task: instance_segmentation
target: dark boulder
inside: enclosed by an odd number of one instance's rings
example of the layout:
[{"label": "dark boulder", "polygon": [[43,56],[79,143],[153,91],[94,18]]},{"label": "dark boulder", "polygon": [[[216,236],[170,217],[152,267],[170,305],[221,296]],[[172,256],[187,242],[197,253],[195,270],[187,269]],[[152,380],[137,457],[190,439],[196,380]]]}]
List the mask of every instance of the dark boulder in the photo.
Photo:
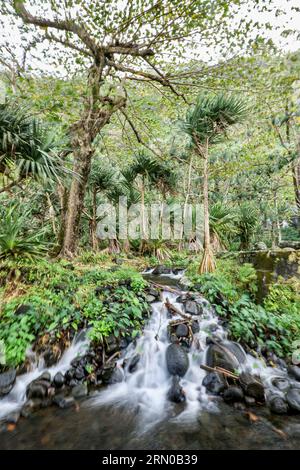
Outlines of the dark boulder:
[{"label": "dark boulder", "polygon": [[270,394],[267,398],[267,404],[272,413],[279,414],[286,414],[288,410],[288,405],[284,398],[282,396],[275,394]]},{"label": "dark boulder", "polygon": [[295,379],[299,381],[300,381],[300,367],[299,367],[295,365],[292,365],[288,367],[288,373]]},{"label": "dark boulder", "polygon": [[5,395],[9,393],[12,389],[14,385],[16,378],[16,370],[12,369],[0,374],[0,397]]},{"label": "dark boulder", "polygon": [[255,399],[259,401],[264,401],[264,388],[262,383],[260,379],[248,373],[244,372],[239,375],[239,381],[246,395]]},{"label": "dark boulder", "polygon": [[214,344],[209,345],[206,351],[206,365],[213,368],[216,367],[220,367],[232,372],[239,368],[239,362],[237,358],[229,349],[224,346],[220,344]]},{"label": "dark boulder", "polygon": [[288,391],[286,395],[286,399],[288,403],[289,406],[294,410],[300,411],[300,389],[293,388],[289,390]]},{"label": "dark boulder", "polygon": [[152,273],[154,275],[171,274],[172,272],[171,268],[167,267],[163,265],[159,265],[155,267]]},{"label": "dark boulder", "polygon": [[191,327],[193,334],[195,334],[199,332],[200,330],[199,322],[196,320],[195,319],[192,323]]},{"label": "dark boulder", "polygon": [[56,388],[60,388],[64,386],[65,380],[64,376],[61,372],[57,372],[54,377],[53,382],[53,383]]},{"label": "dark boulder", "polygon": [[51,367],[55,365],[59,359],[61,355],[61,351],[57,348],[55,351],[50,348],[49,348],[44,352],[43,357],[46,367]]},{"label": "dark boulder", "polygon": [[230,403],[239,402],[243,401],[244,397],[244,395],[243,391],[240,387],[236,386],[229,386],[225,391],[223,395],[223,398],[225,402]]},{"label": "dark boulder", "polygon": [[274,377],[271,381],[273,386],[277,388],[279,390],[283,392],[286,392],[290,387],[290,383],[286,378],[282,377]]},{"label": "dark boulder", "polygon": [[181,377],[184,376],[188,369],[189,365],[189,361],[188,356],[186,352],[180,345],[174,343],[169,345],[166,351],[166,358],[167,366],[168,370],[171,375],[177,375]]},{"label": "dark boulder", "polygon": [[108,381],[109,384],[114,384],[122,382],[124,378],[124,376],[123,372],[120,367],[115,367],[115,368],[111,376]]},{"label": "dark boulder", "polygon": [[34,381],[27,386],[26,395],[29,400],[30,399],[34,398],[43,399],[48,396],[48,388],[50,388],[50,383],[45,381]]},{"label": "dark boulder", "polygon": [[207,392],[211,393],[214,395],[218,395],[224,391],[226,387],[226,384],[222,376],[216,372],[209,372],[204,378],[202,382],[202,385],[206,388]]},{"label": "dark boulder", "polygon": [[66,397],[62,395],[58,395],[53,398],[53,403],[58,406],[58,407],[63,409],[65,408],[69,408],[75,406],[76,403],[74,397]]},{"label": "dark boulder", "polygon": [[239,362],[239,364],[242,364],[246,362],[246,354],[244,350],[240,344],[232,341],[224,341],[222,344],[222,346],[224,346],[236,357]]},{"label": "dark boulder", "polygon": [[135,354],[129,361],[128,367],[128,371],[131,373],[135,372],[137,368],[140,358],[140,354]]},{"label": "dark boulder", "polygon": [[179,324],[176,328],[176,336],[179,338],[183,337],[187,337],[189,335],[189,331],[187,325],[182,323],[183,324]]},{"label": "dark boulder", "polygon": [[184,306],[185,310],[186,313],[197,316],[198,315],[199,315],[203,312],[197,302],[192,300],[188,300],[185,304]]},{"label": "dark boulder", "polygon": [[172,383],[167,395],[168,398],[171,402],[178,403],[184,402],[186,398],[183,390],[180,384],[180,378],[177,376],[173,376],[172,379]]},{"label": "dark boulder", "polygon": [[84,384],[79,384],[72,388],[72,392],[71,392],[73,397],[77,399],[80,398],[82,398],[88,395],[88,388],[86,383],[82,383]]},{"label": "dark boulder", "polygon": [[84,379],[85,377],[85,371],[83,367],[82,366],[78,366],[80,367],[77,367],[74,374],[74,378],[79,381]]}]

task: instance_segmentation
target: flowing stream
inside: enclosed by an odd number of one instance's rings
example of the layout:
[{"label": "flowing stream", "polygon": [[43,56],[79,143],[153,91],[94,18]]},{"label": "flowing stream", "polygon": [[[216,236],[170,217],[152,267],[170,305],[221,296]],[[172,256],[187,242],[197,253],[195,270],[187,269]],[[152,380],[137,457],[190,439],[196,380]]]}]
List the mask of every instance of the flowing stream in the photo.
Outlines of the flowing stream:
[{"label": "flowing stream", "polygon": [[[208,395],[202,382],[207,373],[199,366],[205,362],[207,336],[212,334],[226,343],[226,331],[221,325],[212,308],[204,298],[197,297],[202,313],[198,316],[199,331],[193,334],[193,343],[188,350],[189,367],[185,375],[179,380],[186,399],[184,403],[171,403],[167,396],[173,381],[166,364],[166,351],[169,344],[168,327],[170,319],[165,303],[167,299],[180,312],[184,313],[183,304],[177,301],[179,294],[165,290],[160,301],[152,303],[152,314],[141,336],[125,350],[117,365],[119,381],[94,394],[81,402],[77,409],[61,409],[52,407],[38,411],[29,419],[22,419],[12,432],[0,432],[0,448],[7,449],[11,448],[102,449],[213,449],[298,448],[300,443],[300,415],[286,416],[273,416],[266,407],[255,407],[256,421],[251,421],[247,415],[226,404],[219,398]],[[0,418],[21,407],[25,399],[26,386],[45,370],[43,364],[36,364],[32,372],[18,377],[13,390],[4,398],[0,400]],[[244,359],[241,369],[253,373],[258,371],[267,391],[273,388],[271,381],[274,376],[285,378],[285,371],[268,367],[261,361],[247,354],[240,347],[240,354]],[[58,371],[65,372],[74,358],[81,354],[87,346],[87,339],[77,338],[55,367],[48,369],[52,377]],[[160,276],[158,282],[178,287],[179,273],[170,277]],[[171,320],[183,318],[178,313]]]}]

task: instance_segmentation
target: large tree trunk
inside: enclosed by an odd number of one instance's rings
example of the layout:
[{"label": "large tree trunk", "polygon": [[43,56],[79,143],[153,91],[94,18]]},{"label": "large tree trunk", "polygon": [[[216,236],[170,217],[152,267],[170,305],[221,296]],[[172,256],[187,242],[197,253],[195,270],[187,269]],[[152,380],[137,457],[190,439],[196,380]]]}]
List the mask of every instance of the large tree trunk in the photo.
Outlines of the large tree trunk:
[{"label": "large tree trunk", "polygon": [[209,167],[208,157],[208,141],[206,141],[206,145],[203,149],[203,153],[202,155],[204,160],[203,179],[203,189],[204,211],[204,251],[202,260],[199,269],[199,273],[201,274],[209,272],[213,272],[215,269],[215,264],[214,257],[211,245],[210,236],[209,213],[209,202],[208,179],[209,172],[208,165]]},{"label": "large tree trunk", "polygon": [[92,156],[94,152],[92,148],[92,140],[91,135],[88,130],[82,129],[78,129],[72,140],[74,164],[73,170],[75,174],[72,180],[71,186],[68,197],[67,210],[66,209],[63,242],[61,252],[61,256],[68,257],[72,257],[76,252],[78,242],[80,226],[80,221],[84,202],[84,198],[88,177],[90,172]]}]

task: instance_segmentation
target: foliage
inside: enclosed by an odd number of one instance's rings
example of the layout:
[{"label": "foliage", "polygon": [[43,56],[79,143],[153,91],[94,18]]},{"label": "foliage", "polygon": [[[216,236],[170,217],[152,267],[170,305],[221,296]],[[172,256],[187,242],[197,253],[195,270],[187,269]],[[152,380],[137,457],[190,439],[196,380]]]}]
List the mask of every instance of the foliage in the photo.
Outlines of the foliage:
[{"label": "foliage", "polygon": [[[148,311],[148,305],[145,300],[144,291],[146,283],[140,275],[132,268],[126,267],[111,271],[100,268],[94,268],[75,266],[65,262],[54,263],[22,261],[18,262],[19,280],[20,291],[26,292],[11,298],[5,298],[5,289],[2,293],[0,316],[0,340],[4,341],[8,365],[20,365],[24,360],[27,349],[46,333],[51,335],[58,339],[62,337],[66,331],[75,332],[84,327],[90,328],[90,336],[93,341],[102,342],[111,334],[118,336],[131,335],[136,336]],[[4,281],[12,265],[10,261],[1,264],[0,280]],[[18,313],[19,306],[29,306],[22,313]],[[12,263],[15,268],[17,263]]]},{"label": "foliage", "polygon": [[28,259],[41,258],[46,251],[47,246],[43,240],[44,234],[44,230],[40,229],[38,231],[34,230],[26,229],[30,215],[29,210],[25,211],[18,205],[10,204],[9,206],[0,208],[0,260],[7,259],[15,260],[18,258]]}]

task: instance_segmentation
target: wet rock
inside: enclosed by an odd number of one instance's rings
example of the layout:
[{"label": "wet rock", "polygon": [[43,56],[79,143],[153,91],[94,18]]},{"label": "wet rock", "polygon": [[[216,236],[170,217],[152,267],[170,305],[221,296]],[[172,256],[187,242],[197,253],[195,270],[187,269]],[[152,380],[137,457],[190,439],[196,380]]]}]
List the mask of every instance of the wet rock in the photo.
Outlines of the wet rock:
[{"label": "wet rock", "polygon": [[67,370],[65,374],[65,379],[68,383],[69,382],[74,378],[75,370],[74,368],[70,368],[72,369]]},{"label": "wet rock", "polygon": [[69,386],[72,388],[78,385],[79,383],[79,381],[75,379],[71,379],[69,383]]},{"label": "wet rock", "polygon": [[80,366],[81,367],[77,367],[75,371],[74,378],[79,381],[84,379],[85,377],[85,372],[84,368]]},{"label": "wet rock", "polygon": [[171,274],[172,272],[171,268],[167,267],[163,265],[159,265],[155,267],[152,274],[154,275]]},{"label": "wet rock", "polygon": [[197,316],[198,315],[201,313],[202,313],[200,308],[196,301],[188,300],[185,304],[185,312],[189,314]]},{"label": "wet rock", "polygon": [[124,349],[128,346],[129,343],[128,342],[126,338],[122,337],[119,341],[119,349],[123,350]]},{"label": "wet rock", "polygon": [[285,392],[290,388],[290,382],[286,379],[282,377],[276,377],[271,380],[272,385],[278,389],[279,390]]},{"label": "wet rock", "polygon": [[56,364],[61,355],[61,351],[57,348],[54,352],[51,348],[49,348],[44,352],[43,357],[46,367],[51,367]]},{"label": "wet rock", "polygon": [[181,295],[176,298],[176,302],[179,303],[183,303],[187,301],[188,300],[188,296],[187,294],[183,294]]},{"label": "wet rock", "polygon": [[135,355],[131,358],[133,359],[130,359],[128,367],[128,371],[131,373],[135,372],[136,369],[140,359],[140,355],[138,354]]},{"label": "wet rock", "polygon": [[171,375],[177,375],[181,377],[184,376],[188,369],[189,365],[189,361],[188,356],[186,352],[180,345],[176,344],[170,344],[166,351],[166,358],[167,366],[168,370]]},{"label": "wet rock", "polygon": [[72,395],[75,399],[82,398],[88,395],[88,387],[86,383],[82,384],[79,384],[72,388]]},{"label": "wet rock", "polygon": [[300,389],[293,388],[289,390],[286,395],[286,399],[290,407],[295,410],[300,411]]},{"label": "wet rock", "polygon": [[26,392],[26,395],[28,399],[35,398],[44,399],[48,394],[48,388],[50,387],[50,383],[46,381],[34,381],[28,385]]},{"label": "wet rock", "polygon": [[124,376],[123,372],[120,367],[115,367],[115,368],[111,376],[108,381],[109,384],[114,384],[122,382],[124,378]]},{"label": "wet rock", "polygon": [[106,352],[109,354],[111,354],[117,351],[118,349],[118,342],[115,336],[111,335],[110,334],[106,340],[107,347],[106,348]]},{"label": "wet rock", "polygon": [[183,337],[187,337],[189,335],[189,331],[187,325],[185,324],[179,324],[176,328],[176,336],[179,338]]},{"label": "wet rock", "polygon": [[237,359],[239,362],[239,364],[242,364],[246,362],[246,354],[244,350],[239,343],[238,343],[231,341],[224,341],[222,344],[222,346],[226,347]]},{"label": "wet rock", "polygon": [[57,405],[59,407],[63,409],[65,408],[69,408],[75,406],[76,403],[74,397],[66,397],[62,395],[57,395],[57,396],[53,398],[53,403]]},{"label": "wet rock", "polygon": [[64,386],[65,380],[64,376],[61,372],[57,372],[54,377],[53,382],[56,388],[60,388]]},{"label": "wet rock", "polygon": [[199,332],[200,330],[199,322],[196,320],[195,319],[192,323],[191,327],[193,334],[195,334]]},{"label": "wet rock", "polygon": [[225,402],[230,403],[239,402],[243,401],[244,395],[243,391],[240,387],[236,386],[229,386],[225,391],[223,395],[223,398]]},{"label": "wet rock", "polygon": [[104,384],[109,384],[109,382],[111,378],[114,371],[114,366],[112,363],[111,365],[107,365],[101,372],[101,379]]},{"label": "wet rock", "polygon": [[242,402],[234,402],[234,404],[233,405],[235,409],[240,411],[244,411],[246,407],[244,403]]},{"label": "wet rock", "polygon": [[206,354],[206,365],[210,367],[220,367],[232,372],[239,368],[239,362],[235,355],[227,348],[220,344],[210,344],[207,349]]},{"label": "wet rock", "polygon": [[215,395],[218,395],[224,391],[226,387],[226,384],[222,376],[216,372],[209,372],[204,378],[202,382],[202,385],[206,388],[207,392],[211,393]]},{"label": "wet rock", "polygon": [[255,398],[249,396],[245,396],[244,399],[247,406],[254,406],[255,404],[256,403]]},{"label": "wet rock", "polygon": [[156,297],[152,295],[148,294],[146,296],[146,301],[150,303],[152,303],[156,301]]},{"label": "wet rock", "polygon": [[180,384],[180,378],[177,376],[173,376],[172,379],[172,383],[167,396],[170,401],[176,403],[180,403],[185,401],[186,399],[183,389]]},{"label": "wet rock", "polygon": [[12,389],[14,385],[16,378],[16,370],[12,369],[0,374],[0,397],[1,397],[9,393]]},{"label": "wet rock", "polygon": [[264,387],[261,381],[258,377],[256,377],[251,374],[243,372],[239,376],[239,381],[246,395],[255,399],[259,401],[264,401],[265,397],[264,391]]},{"label": "wet rock", "polygon": [[269,394],[267,398],[267,404],[269,408],[273,413],[278,414],[286,414],[288,411],[288,405],[284,398],[282,396],[275,394]]},{"label": "wet rock", "polygon": [[37,381],[44,381],[51,382],[51,374],[47,371],[43,372],[36,380]]},{"label": "wet rock", "polygon": [[295,365],[292,365],[288,367],[288,373],[294,378],[299,381],[300,381],[300,367],[299,367]]},{"label": "wet rock", "polygon": [[171,343],[177,343],[178,341],[178,336],[177,338],[176,334],[172,333],[169,338]]}]

